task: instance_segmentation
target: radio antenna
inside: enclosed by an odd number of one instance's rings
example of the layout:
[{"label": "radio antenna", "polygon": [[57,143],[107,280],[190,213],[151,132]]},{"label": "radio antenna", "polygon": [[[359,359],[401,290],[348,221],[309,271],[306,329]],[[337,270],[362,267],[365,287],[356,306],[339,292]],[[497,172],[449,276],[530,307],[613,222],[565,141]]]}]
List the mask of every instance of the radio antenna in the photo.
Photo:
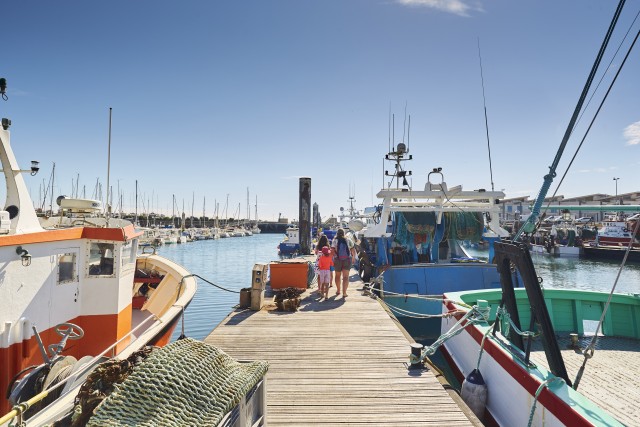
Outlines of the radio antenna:
[{"label": "radio antenna", "polygon": [[487,143],[488,150],[489,164],[490,171],[491,187],[492,191],[494,191],[494,184],[492,170],[492,164],[490,144],[489,131],[488,124],[486,103],[485,92],[482,63],[480,45],[479,36],[477,40],[478,42],[478,49],[480,69],[483,99],[484,112]]}]

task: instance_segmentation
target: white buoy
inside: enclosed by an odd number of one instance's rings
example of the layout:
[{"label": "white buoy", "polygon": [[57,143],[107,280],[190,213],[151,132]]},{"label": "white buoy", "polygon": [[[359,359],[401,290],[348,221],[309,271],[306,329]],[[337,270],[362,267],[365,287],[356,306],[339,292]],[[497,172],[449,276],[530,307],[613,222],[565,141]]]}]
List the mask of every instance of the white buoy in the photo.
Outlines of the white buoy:
[{"label": "white buoy", "polygon": [[465,379],[462,384],[461,395],[462,399],[479,419],[482,420],[485,412],[488,392],[488,389],[480,372],[478,369],[474,369]]}]

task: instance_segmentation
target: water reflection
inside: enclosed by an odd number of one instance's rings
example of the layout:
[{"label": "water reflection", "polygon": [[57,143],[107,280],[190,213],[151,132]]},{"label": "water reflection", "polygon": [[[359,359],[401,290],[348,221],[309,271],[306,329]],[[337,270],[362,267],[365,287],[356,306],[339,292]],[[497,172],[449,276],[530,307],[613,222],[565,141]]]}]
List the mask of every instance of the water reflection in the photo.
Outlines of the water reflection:
[{"label": "water reflection", "polygon": [[[553,288],[589,290],[610,292],[620,268],[620,262],[608,260],[597,261],[588,259],[572,258],[556,258],[546,255],[533,253],[532,258],[538,276],[542,278],[544,287]],[[635,263],[627,263],[620,276],[616,289],[617,293],[640,293],[640,265]],[[488,250],[476,249],[468,249],[470,255],[486,260],[488,256]]]}]

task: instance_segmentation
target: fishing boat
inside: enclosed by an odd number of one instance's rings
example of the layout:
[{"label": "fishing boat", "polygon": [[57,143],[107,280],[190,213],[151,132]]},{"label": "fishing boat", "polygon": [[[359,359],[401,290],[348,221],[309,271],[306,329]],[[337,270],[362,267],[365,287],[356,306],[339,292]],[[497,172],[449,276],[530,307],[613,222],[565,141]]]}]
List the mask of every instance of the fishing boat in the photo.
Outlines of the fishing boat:
[{"label": "fishing boat", "polygon": [[[435,348],[440,345],[459,379],[463,380],[461,395],[476,414],[488,424],[504,426],[617,426],[638,424],[638,390],[640,386],[637,369],[640,364],[640,296],[615,293],[618,277],[612,278],[611,292],[589,292],[554,288],[554,283],[545,283],[544,291],[537,276],[525,238],[535,231],[537,218],[556,173],[563,152],[579,116],[623,6],[623,0],[618,7],[556,154],[532,208],[531,214],[511,241],[494,242],[495,263],[500,274],[500,289],[453,292],[446,292],[441,304],[441,334],[437,342],[420,351],[419,359],[433,353]],[[628,54],[619,65],[616,77],[624,67]],[[522,284],[524,289],[515,289],[515,284]],[[631,250],[632,241],[628,241],[627,251]]]},{"label": "fishing boat", "polygon": [[0,136],[0,155],[7,188],[5,207],[0,213],[0,256],[3,265],[0,295],[0,414],[5,414],[14,407],[19,408],[0,420],[0,426],[18,413],[22,421],[29,418],[37,426],[49,422],[58,413],[72,407],[73,397],[90,370],[99,362],[112,357],[124,358],[147,345],[161,346],[168,343],[177,322],[196,291],[196,280],[181,266],[152,252],[138,255],[138,243],[144,232],[135,229],[133,224],[124,220],[91,214],[102,209],[98,202],[78,199],[60,199],[60,216],[38,220],[23,174],[35,175],[38,171],[37,163],[33,162],[31,170],[21,170],[10,145],[10,121],[4,118]]},{"label": "fishing boat", "polygon": [[532,253],[548,255],[555,257],[565,257],[576,258],[581,256],[583,252],[583,243],[580,237],[580,232],[571,218],[561,222],[557,225],[553,224],[548,232],[542,233],[539,231],[534,234],[530,241],[529,248]]},{"label": "fishing boat", "polygon": [[602,223],[602,227],[598,229],[595,241],[593,246],[612,246],[625,247],[631,244],[635,247],[640,247],[640,243],[628,225],[632,226],[636,223],[634,219],[631,225],[623,216],[621,212],[617,214],[608,216]]},{"label": "fishing boat", "polygon": [[625,219],[621,211],[615,214],[607,216],[600,229],[598,229],[595,240],[585,243],[583,249],[583,254],[585,258],[592,259],[600,259],[621,261],[626,258],[628,261],[636,263],[640,261],[640,241],[637,236],[637,214]]},{"label": "fishing boat", "polygon": [[494,264],[470,256],[464,246],[470,242],[488,241],[490,246],[490,261],[493,256],[492,243],[500,238],[508,236],[508,232],[499,226],[499,203],[504,197],[504,192],[481,189],[467,191],[461,185],[450,187],[445,180],[442,168],[434,168],[428,174],[423,188],[412,188],[404,178],[409,173],[402,163],[412,158],[405,143],[398,143],[384,158],[393,163],[393,170],[384,174],[393,178],[377,196],[382,202],[374,208],[366,208],[360,220],[364,222],[364,227],[356,233],[358,244],[358,269],[364,282],[369,282],[373,291],[381,297],[406,330],[417,340],[436,339],[440,334],[440,315],[442,295],[448,291],[495,288],[499,286],[499,277]]},{"label": "fishing boat", "polygon": [[278,247],[278,251],[281,256],[291,256],[296,254],[300,252],[300,247],[299,228],[292,226],[286,229],[284,239],[279,243]]},{"label": "fishing boat", "polygon": [[[497,425],[572,425],[632,425],[637,423],[637,415],[631,408],[637,407],[637,394],[624,392],[639,389],[640,381],[634,370],[640,363],[640,295],[611,294],[600,292],[545,288],[543,294],[526,245],[503,242],[496,244],[496,261],[501,271],[503,284],[501,289],[445,293],[442,313],[453,316],[442,319],[442,335],[450,336],[456,329],[461,332],[443,343],[444,352],[459,381],[463,381],[475,370],[481,374],[487,390],[485,421]],[[510,285],[513,265],[523,279],[525,288],[514,290]],[[623,359],[625,368],[631,370],[627,372],[619,364]]]}]

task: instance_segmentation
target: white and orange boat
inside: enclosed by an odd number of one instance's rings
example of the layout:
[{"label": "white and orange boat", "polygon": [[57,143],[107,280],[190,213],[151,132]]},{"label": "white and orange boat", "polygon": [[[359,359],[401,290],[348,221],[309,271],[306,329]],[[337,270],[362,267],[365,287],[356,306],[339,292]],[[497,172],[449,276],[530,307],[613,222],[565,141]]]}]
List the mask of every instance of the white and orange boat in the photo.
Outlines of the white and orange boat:
[{"label": "white and orange boat", "polygon": [[138,241],[143,233],[136,231],[130,222],[114,218],[91,216],[102,208],[100,202],[75,199],[60,199],[61,215],[39,221],[25,183],[24,173],[34,175],[38,171],[37,162],[32,163],[32,170],[21,170],[10,146],[9,120],[3,118],[0,133],[0,155],[7,188],[6,201],[0,217],[0,426],[18,413],[23,420],[29,418],[35,426],[48,423],[62,410],[71,407],[75,393],[93,365],[112,357],[124,358],[146,345],[163,345],[169,342],[172,332],[185,308],[193,298],[197,287],[196,279],[179,265],[152,253],[138,255]]}]

